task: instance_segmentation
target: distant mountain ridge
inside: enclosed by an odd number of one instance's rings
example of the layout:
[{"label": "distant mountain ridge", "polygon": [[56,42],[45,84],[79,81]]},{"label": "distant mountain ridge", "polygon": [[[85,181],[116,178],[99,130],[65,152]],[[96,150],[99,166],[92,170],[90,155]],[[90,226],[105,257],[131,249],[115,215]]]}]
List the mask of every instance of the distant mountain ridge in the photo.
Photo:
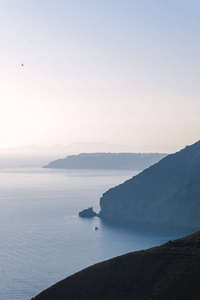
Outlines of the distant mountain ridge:
[{"label": "distant mountain ridge", "polygon": [[116,169],[139,170],[146,168],[155,163],[167,155],[168,154],[154,153],[84,153],[77,155],[72,155],[68,156],[64,159],[60,159],[49,163],[48,165],[44,166],[44,168],[50,168],[71,169],[111,169],[115,170]]},{"label": "distant mountain ridge", "polygon": [[159,225],[184,226],[198,228],[200,227],[200,140],[198,142],[174,154],[169,155],[154,165],[150,167],[131,179],[120,185],[105,192],[100,200],[100,204],[101,210],[99,216],[105,219],[127,222],[148,223]]},{"label": "distant mountain ridge", "polygon": [[173,153],[178,150],[181,149],[181,145],[149,145],[133,146],[121,144],[115,144],[103,142],[78,142],[65,145],[55,144],[50,146],[46,146],[36,145],[35,144],[16,147],[0,148],[0,154],[4,153],[17,154],[38,154],[36,155],[45,154],[50,154],[54,156],[57,154],[68,155],[84,153],[94,153],[101,152],[120,153],[124,152],[137,153]]}]

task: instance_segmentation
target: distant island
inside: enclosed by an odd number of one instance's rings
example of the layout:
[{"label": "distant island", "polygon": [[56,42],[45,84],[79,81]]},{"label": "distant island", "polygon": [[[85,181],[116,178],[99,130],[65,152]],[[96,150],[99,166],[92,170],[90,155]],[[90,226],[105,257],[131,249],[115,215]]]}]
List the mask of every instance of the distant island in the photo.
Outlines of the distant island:
[{"label": "distant island", "polygon": [[70,169],[95,169],[126,170],[142,170],[156,163],[166,156],[168,154],[158,153],[82,153],[78,155],[70,155],[63,159],[59,159],[51,162],[43,167],[44,168]]},{"label": "distant island", "polygon": [[174,240],[160,246],[145,250],[130,253],[96,264],[77,273],[57,283],[36,296],[31,300],[67,300],[65,299],[76,300],[78,299],[85,300],[91,299],[96,300],[104,299],[105,300],[130,300],[134,299],[141,300],[190,300],[200,300],[200,231],[181,239]]},{"label": "distant island", "polygon": [[131,179],[116,187],[112,188],[103,194],[103,196],[100,200],[100,205],[101,209],[99,216],[104,219],[125,222],[143,223],[159,225],[166,225],[196,228],[200,228],[200,140],[198,142],[174,154],[169,155]]}]

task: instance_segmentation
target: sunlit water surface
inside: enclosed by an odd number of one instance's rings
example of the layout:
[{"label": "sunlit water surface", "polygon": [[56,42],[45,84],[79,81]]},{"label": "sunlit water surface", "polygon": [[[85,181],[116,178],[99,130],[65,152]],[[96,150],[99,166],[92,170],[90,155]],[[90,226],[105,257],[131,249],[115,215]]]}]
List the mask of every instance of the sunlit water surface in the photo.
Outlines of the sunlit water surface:
[{"label": "sunlit water surface", "polygon": [[[7,300],[27,300],[56,282],[88,266],[112,257],[136,250],[145,249],[192,232],[187,230],[175,230],[124,225],[101,221],[98,217],[91,219],[83,219],[78,216],[78,212],[85,208],[92,206],[95,211],[99,212],[99,199],[106,190],[125,181],[138,173],[137,171],[80,170],[55,170],[35,168],[2,168],[0,172],[0,278],[0,299]],[[92,230],[96,225],[100,230]]]}]

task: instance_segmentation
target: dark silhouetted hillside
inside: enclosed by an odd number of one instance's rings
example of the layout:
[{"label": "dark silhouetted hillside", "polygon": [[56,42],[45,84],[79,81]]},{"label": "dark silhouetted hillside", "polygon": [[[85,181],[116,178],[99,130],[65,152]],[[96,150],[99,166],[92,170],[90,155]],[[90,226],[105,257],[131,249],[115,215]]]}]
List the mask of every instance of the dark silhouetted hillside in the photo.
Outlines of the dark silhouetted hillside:
[{"label": "dark silhouetted hillside", "polygon": [[152,248],[144,251],[139,251],[127,254],[95,265],[81,271],[63,280],[36,296],[33,300],[127,300],[200,300],[200,231],[184,238],[167,243],[161,246]]}]

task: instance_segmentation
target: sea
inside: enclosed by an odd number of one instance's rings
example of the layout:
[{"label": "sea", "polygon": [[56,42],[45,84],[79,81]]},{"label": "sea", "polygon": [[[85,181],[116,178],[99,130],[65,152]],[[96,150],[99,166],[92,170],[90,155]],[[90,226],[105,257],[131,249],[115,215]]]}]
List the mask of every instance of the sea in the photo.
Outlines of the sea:
[{"label": "sea", "polygon": [[[26,300],[30,299],[46,288],[70,275],[96,263],[130,252],[156,246],[175,238],[181,237],[193,231],[188,229],[177,229],[123,224],[112,222],[104,221],[96,217],[89,219],[80,218],[78,213],[85,208],[92,207],[98,213],[100,209],[99,204],[100,198],[104,192],[113,187],[138,174],[141,171],[119,170],[70,170],[44,169],[40,167],[18,167],[1,167],[0,172],[0,300]],[[93,229],[98,226],[98,230]]]}]

